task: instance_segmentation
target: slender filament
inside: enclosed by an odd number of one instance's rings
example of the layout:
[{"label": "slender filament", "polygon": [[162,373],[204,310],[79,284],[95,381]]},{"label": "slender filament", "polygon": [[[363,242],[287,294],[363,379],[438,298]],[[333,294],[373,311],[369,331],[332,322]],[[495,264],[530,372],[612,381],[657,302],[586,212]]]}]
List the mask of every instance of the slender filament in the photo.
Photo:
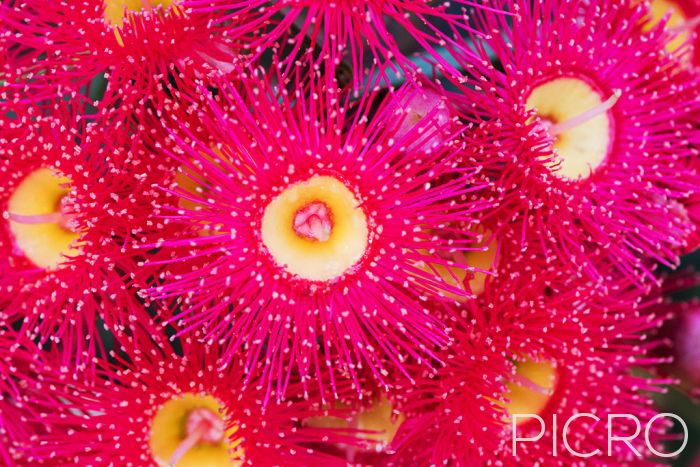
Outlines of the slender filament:
[{"label": "slender filament", "polygon": [[620,98],[622,94],[621,90],[618,89],[606,100],[600,104],[568,120],[552,125],[549,132],[554,136],[559,135],[580,125],[598,116],[603,114],[612,108]]}]

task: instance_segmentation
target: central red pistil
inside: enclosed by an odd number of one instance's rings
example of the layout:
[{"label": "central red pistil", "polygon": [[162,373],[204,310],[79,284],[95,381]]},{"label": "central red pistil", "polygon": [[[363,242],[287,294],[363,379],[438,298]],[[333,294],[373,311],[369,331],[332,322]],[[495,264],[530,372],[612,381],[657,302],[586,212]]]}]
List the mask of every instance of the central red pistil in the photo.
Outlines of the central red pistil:
[{"label": "central red pistil", "polygon": [[172,455],[170,459],[170,465],[175,465],[188,451],[201,442],[216,444],[223,440],[225,427],[223,419],[219,415],[208,409],[204,408],[198,408],[191,411],[188,415],[186,422],[186,436]]},{"label": "central red pistil", "polygon": [[327,241],[330,237],[333,226],[331,211],[325,203],[318,201],[313,201],[297,211],[294,218],[293,227],[296,234],[301,237],[321,242]]}]

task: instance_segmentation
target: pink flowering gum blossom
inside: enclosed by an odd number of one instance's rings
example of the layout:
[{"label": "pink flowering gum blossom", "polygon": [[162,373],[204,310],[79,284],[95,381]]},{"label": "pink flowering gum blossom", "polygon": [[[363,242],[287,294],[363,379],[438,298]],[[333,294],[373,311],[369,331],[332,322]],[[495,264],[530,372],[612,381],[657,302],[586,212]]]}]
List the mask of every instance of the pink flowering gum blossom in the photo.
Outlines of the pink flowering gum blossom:
[{"label": "pink flowering gum blossom", "polygon": [[[51,429],[52,433],[40,434],[33,439],[33,445],[27,454],[28,462],[46,462],[55,465],[94,465],[103,463],[152,467],[163,464],[164,460],[155,456],[162,451],[157,442],[164,436],[180,436],[180,429],[171,422],[154,431],[155,419],[166,404],[189,398],[200,399],[200,407],[182,414],[187,416],[185,431],[191,433],[193,426],[207,427],[191,444],[182,439],[175,452],[172,445],[166,445],[167,455],[182,456],[196,446],[200,450],[220,449],[230,462],[248,462],[254,465],[311,465],[317,462],[333,466],[346,465],[342,458],[313,450],[310,445],[320,445],[323,441],[351,444],[355,442],[351,435],[300,425],[305,418],[326,414],[342,417],[345,412],[331,408],[321,409],[317,392],[304,392],[297,378],[290,380],[290,397],[282,404],[263,407],[265,387],[258,384],[258,376],[247,378],[241,361],[231,362],[222,370],[222,346],[201,341],[199,336],[178,341],[182,356],[165,337],[154,334],[154,340],[141,333],[134,341],[126,342],[126,355],[111,362],[99,360],[96,369],[98,376],[91,385],[75,381],[72,374],[57,370],[46,374],[44,378],[51,386],[51,393],[63,402],[53,405],[47,400],[37,400],[37,411],[30,417]],[[209,400],[208,405],[202,406],[201,400]],[[212,403],[219,410],[208,410]],[[65,437],[72,439],[71,443],[65,443]]]},{"label": "pink flowering gum blossom", "polygon": [[[674,206],[696,192],[700,182],[689,161],[696,160],[700,136],[693,121],[698,105],[699,78],[665,49],[674,36],[663,28],[648,28],[646,5],[642,2],[599,2],[592,9],[587,1],[554,1],[532,2],[511,0],[495,3],[519,14],[511,19],[477,12],[476,19],[485,31],[503,31],[457,49],[452,54],[465,70],[464,75],[447,76],[460,92],[451,96],[463,119],[473,124],[467,128],[464,163],[480,162],[483,176],[494,181],[494,195],[501,199],[496,217],[504,223],[523,217],[523,236],[533,236],[548,247],[546,255],[557,258],[601,285],[606,282],[597,258],[616,263],[619,272],[632,276],[641,285],[655,280],[650,260],[673,267],[679,263],[679,252],[694,228]],[[562,163],[587,160],[577,173],[563,174]],[[554,121],[587,97],[594,99],[560,122]],[[668,145],[670,134],[684,135],[676,144]],[[484,60],[475,62],[470,55],[477,50]],[[487,50],[496,57],[499,67],[493,64]]]},{"label": "pink flowering gum blossom", "polygon": [[[435,139],[444,126],[444,118],[432,118],[440,109],[434,97],[415,97],[415,89],[405,85],[387,96],[368,91],[355,102],[324,75],[313,73],[291,91],[275,88],[271,77],[258,70],[238,88],[225,84],[217,102],[208,102],[199,122],[207,134],[190,145],[186,128],[173,128],[172,135],[178,146],[171,154],[191,175],[195,189],[174,188],[183,201],[168,208],[168,238],[157,232],[152,244],[162,246],[152,265],[169,264],[185,273],[164,273],[162,283],[154,284],[149,293],[155,299],[182,298],[173,319],[185,322],[183,333],[204,327],[207,337],[227,342],[226,355],[232,357],[244,348],[251,368],[261,359],[271,361],[266,373],[270,385],[284,387],[285,381],[272,378],[296,368],[304,375],[346,372],[354,379],[365,367],[385,387],[389,381],[385,377],[392,368],[409,379],[401,361],[411,357],[430,365],[437,349],[446,343],[445,325],[426,308],[426,300],[446,301],[450,294],[467,298],[470,293],[451,268],[466,270],[471,267],[454,262],[454,253],[472,248],[474,235],[467,232],[456,235],[463,225],[472,225],[479,211],[490,206],[478,196],[484,185],[471,182],[476,167],[462,172],[456,168],[456,136]],[[419,111],[428,111],[412,129],[396,117],[396,103],[417,102]],[[310,84],[314,91],[307,96],[301,93]],[[424,148],[421,153],[406,149],[411,146]],[[308,204],[293,204],[306,196]],[[335,383],[318,378],[321,385]],[[432,229],[440,225],[445,234]]]},{"label": "pink flowering gum blossom", "polygon": [[[581,411],[598,413],[602,418],[622,407],[645,423],[656,414],[648,394],[639,394],[638,388],[661,393],[673,379],[640,376],[629,373],[629,364],[649,369],[665,361],[651,352],[663,342],[658,338],[649,340],[648,335],[657,331],[666,317],[657,310],[647,310],[636,289],[623,277],[610,283],[620,293],[617,302],[591,288],[590,284],[574,279],[561,268],[538,264],[544,257],[535,244],[524,253],[514,242],[504,246],[496,275],[489,279],[484,292],[475,300],[458,306],[463,320],[455,329],[453,345],[446,349],[446,366],[438,370],[438,376],[421,378],[415,387],[406,389],[404,410],[417,414],[397,433],[397,457],[405,463],[418,457],[427,463],[439,465],[451,462],[465,466],[486,448],[494,459],[508,466],[546,464],[550,461],[553,443],[557,447],[559,460],[566,464],[575,462],[578,458],[566,450],[559,432],[556,440],[551,430],[536,442],[521,446],[515,458],[511,450],[512,420],[507,408],[512,395],[506,384],[526,387],[531,398],[538,393],[546,396],[539,406],[527,407],[528,402],[521,393],[518,401],[550,423],[554,413],[563,421]],[[585,452],[607,450],[607,433],[603,424],[570,431],[568,442]],[[532,360],[551,368],[552,378],[546,387],[534,382],[532,375],[519,373],[518,365]],[[668,424],[658,423],[649,434],[655,446],[664,439]],[[535,436],[540,427],[536,423],[518,425],[518,436]],[[615,459],[635,460],[635,455],[624,446],[614,446]],[[639,437],[634,443],[644,459],[653,459]],[[620,423],[618,434],[634,434],[634,425]],[[465,438],[480,441],[465,444]],[[617,405],[608,405],[609,400],[617,400]]]}]

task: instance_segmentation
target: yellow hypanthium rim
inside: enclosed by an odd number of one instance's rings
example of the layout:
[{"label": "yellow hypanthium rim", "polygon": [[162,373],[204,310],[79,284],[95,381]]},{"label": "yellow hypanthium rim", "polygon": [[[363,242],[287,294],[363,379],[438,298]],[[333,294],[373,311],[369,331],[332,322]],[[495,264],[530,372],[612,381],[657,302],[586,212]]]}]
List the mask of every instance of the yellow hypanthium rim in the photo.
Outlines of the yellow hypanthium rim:
[{"label": "yellow hypanthium rim", "polygon": [[[306,420],[306,425],[317,428],[354,429],[369,431],[366,433],[357,433],[358,437],[376,443],[377,450],[381,450],[386,446],[390,445],[404,420],[406,416],[402,413],[395,415],[393,405],[385,394],[381,394],[370,407],[362,409],[351,418],[347,419],[335,416],[320,416],[312,417]],[[342,408],[342,404],[337,404]]]},{"label": "yellow hypanthium rim", "polygon": [[105,5],[104,16],[106,21],[113,26],[121,28],[124,24],[125,14],[127,12],[137,12],[149,8],[163,7],[164,8],[170,7],[174,3],[176,3],[175,0],[105,0],[104,5]]},{"label": "yellow hypanthium rim", "polygon": [[[168,400],[158,408],[152,420],[150,430],[149,446],[154,460],[160,465],[170,466],[170,459],[187,436],[187,424],[188,418],[193,411],[203,409],[207,410],[223,419],[224,414],[223,406],[213,396],[186,393]],[[231,441],[239,428],[235,425],[224,432],[220,442],[211,442],[201,441],[186,451],[176,464],[177,467],[200,467],[205,465],[209,467],[227,467],[241,464],[230,459],[242,458],[243,450],[241,438]]]},{"label": "yellow hypanthium rim", "polygon": [[345,184],[334,176],[315,176],[290,186],[272,200],[264,210],[261,225],[262,242],[278,265],[300,278],[312,281],[330,281],[346,273],[361,260],[367,248],[369,240],[368,222],[364,212],[354,194]]},{"label": "yellow hypanthium rim", "polygon": [[[508,391],[505,395],[508,400],[504,407],[509,415],[520,414],[542,414],[552,397],[557,381],[557,371],[555,363],[544,360],[527,359],[515,362],[516,374],[507,384]],[[525,423],[529,418],[523,418],[518,420]]]},{"label": "yellow hypanthium rim", "polygon": [[558,155],[556,164],[552,166],[553,173],[562,178],[572,180],[584,179],[590,176],[606,159],[612,139],[613,122],[609,109],[619,97],[617,93],[607,100],[586,80],[574,77],[559,77],[538,85],[530,93],[526,102],[526,107],[535,111],[554,139],[554,147]]},{"label": "yellow hypanthium rim", "polygon": [[657,25],[668,13],[669,17],[665,27],[672,30],[680,29],[674,39],[666,44],[666,50],[671,53],[675,52],[691,37],[692,29],[683,28],[687,24],[689,19],[685,14],[679,3],[672,0],[651,0],[650,6],[651,21],[645,24],[646,31]]},{"label": "yellow hypanthium rim", "polygon": [[[30,262],[43,269],[52,270],[58,268],[67,258],[77,256],[80,251],[78,245],[79,234],[71,230],[60,220],[61,216],[62,202],[69,193],[70,179],[56,174],[47,168],[41,168],[32,172],[21,181],[8,200],[6,216],[16,245]],[[51,219],[51,216],[58,216],[58,219]]]}]

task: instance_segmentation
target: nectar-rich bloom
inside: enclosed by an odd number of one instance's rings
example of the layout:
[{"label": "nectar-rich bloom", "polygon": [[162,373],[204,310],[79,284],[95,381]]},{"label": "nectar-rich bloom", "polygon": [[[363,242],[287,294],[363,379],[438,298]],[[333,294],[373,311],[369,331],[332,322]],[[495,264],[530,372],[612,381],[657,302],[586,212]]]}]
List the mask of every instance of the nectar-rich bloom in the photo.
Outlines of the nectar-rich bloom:
[{"label": "nectar-rich bloom", "polygon": [[[107,162],[118,151],[96,138],[95,127],[79,115],[59,104],[50,109],[52,116],[43,115],[45,108],[33,107],[19,109],[14,117],[4,116],[2,124],[7,138],[0,140],[0,249],[0,316],[42,343],[51,342],[59,345],[66,361],[79,365],[88,363],[103,344],[103,327],[118,335],[128,328],[141,330],[140,325],[131,326],[129,322],[148,315],[138,301],[128,274],[136,266],[131,257],[121,253],[118,224],[111,208],[115,200],[127,193],[134,177]],[[114,140],[120,139],[115,131]]]},{"label": "nectar-rich bloom", "polygon": [[[579,458],[566,448],[559,431],[555,436],[549,428],[537,442],[518,444],[517,457],[512,456],[513,429],[518,437],[536,437],[543,427],[534,417],[513,417],[520,414],[533,414],[542,418],[550,428],[554,414],[563,422],[577,413],[594,413],[603,420],[621,407],[644,423],[656,415],[648,395],[639,393],[639,388],[654,392],[663,392],[663,385],[673,381],[634,374],[633,368],[649,369],[665,360],[652,354],[662,341],[648,337],[663,324],[664,318],[640,305],[638,291],[624,278],[614,285],[619,296],[613,298],[598,293],[586,282],[575,279],[564,269],[546,267],[541,251],[531,248],[524,254],[511,239],[494,276],[488,277],[484,292],[471,302],[459,305],[459,314],[464,319],[455,330],[453,343],[441,359],[447,363],[435,377],[422,378],[398,398],[406,400],[401,408],[409,414],[396,437],[398,459],[413,459],[418,456],[430,463],[441,464],[452,461],[461,465],[476,455],[489,456],[508,465],[530,465],[549,462],[554,448],[561,463],[576,462]],[[568,432],[567,442],[579,452],[608,452],[605,423],[595,424],[585,422]],[[655,446],[663,441],[667,424],[658,423],[649,434]],[[634,460],[636,456],[623,445],[612,449],[616,459]],[[615,425],[615,434],[632,435],[636,427],[627,420]],[[638,438],[635,447],[643,457],[650,457],[651,453]]]},{"label": "nectar-rich bloom", "polygon": [[[476,212],[488,206],[477,198],[482,185],[471,183],[474,170],[458,168],[454,135],[417,153],[407,149],[417,142],[430,141],[445,128],[428,114],[410,130],[396,136],[406,115],[395,102],[408,102],[415,91],[410,85],[393,92],[380,103],[382,96],[369,91],[357,102],[350,101],[327,77],[314,74],[308,78],[315,90],[310,96],[303,95],[301,84],[291,92],[274,87],[266,76],[256,71],[239,91],[225,84],[220,100],[200,120],[210,135],[191,144],[183,140],[172,154],[195,183],[176,183],[173,191],[190,203],[172,205],[168,231],[181,233],[168,239],[158,235],[153,244],[163,248],[153,263],[179,265],[177,274],[162,273],[162,284],[152,288],[151,297],[165,299],[180,297],[181,312],[172,317],[188,328],[204,327],[208,340],[226,340],[228,356],[244,348],[252,366],[261,358],[270,363],[265,375],[272,378],[298,368],[304,378],[323,368],[353,375],[365,367],[383,384],[387,368],[400,368],[408,357],[428,362],[446,341],[446,326],[426,309],[426,300],[450,301],[470,295],[468,284],[458,278],[459,269],[472,272],[472,268],[454,261],[455,254],[471,248],[475,235],[443,236],[441,230],[472,223]],[[172,137],[179,139],[177,128]]]},{"label": "nectar-rich bloom", "polygon": [[[562,262],[600,283],[603,279],[598,257],[616,263],[618,270],[635,277],[654,280],[646,257],[671,266],[677,263],[679,246],[687,242],[693,228],[673,205],[686,199],[698,186],[697,173],[689,168],[689,161],[696,156],[697,132],[689,121],[695,111],[698,79],[664,49],[673,36],[659,27],[645,30],[649,18],[642,2],[612,2],[590,9],[585,2],[544,1],[535,7],[526,1],[497,2],[518,15],[507,21],[501,15],[479,14],[477,21],[484,29],[503,31],[477,42],[485,61],[476,64],[469,58],[473,48],[465,44],[464,56],[457,51],[454,55],[467,71],[465,76],[450,78],[462,94],[455,95],[464,118],[473,124],[464,153],[465,164],[476,160],[485,167],[481,174],[494,181],[494,195],[500,199],[500,208],[495,215],[505,230],[513,218],[522,218],[523,235],[539,237],[548,245],[547,256],[557,256]],[[491,65],[482,47],[489,47],[502,67]]]},{"label": "nectar-rich bloom", "polygon": [[669,272],[700,245],[700,0],[0,0],[0,465],[192,467],[397,465],[504,466],[606,464],[654,465],[679,439],[665,392],[675,385],[691,396],[700,396],[700,301],[684,298],[700,281],[695,272]]},{"label": "nectar-rich bloom", "polygon": [[[138,348],[131,342],[126,345],[126,355],[111,363],[100,361],[96,368],[98,376],[88,385],[70,373],[57,369],[45,377],[53,392],[63,403],[39,408],[33,418],[55,431],[70,436],[73,442],[65,443],[61,437],[40,435],[35,438],[29,460],[62,464],[75,463],[86,465],[103,462],[125,465],[196,467],[204,465],[215,467],[249,464],[258,465],[309,465],[315,463],[342,464],[340,459],[328,454],[317,453],[306,445],[334,439],[333,433],[301,425],[302,418],[321,413],[311,403],[298,396],[279,405],[271,405],[263,409],[264,389],[252,378],[249,387],[245,385],[244,367],[238,362],[233,362],[221,371],[222,346],[204,344],[196,340],[179,340],[175,345],[155,332],[151,343],[148,336],[140,335]],[[345,443],[352,438],[344,436]]]},{"label": "nectar-rich bloom", "polygon": [[[16,99],[36,101],[65,94],[91,92],[95,76],[104,76],[107,81],[104,97],[98,103],[102,111],[116,113],[126,117],[130,110],[139,111],[149,102],[160,109],[168,94],[179,96],[195,90],[196,83],[208,82],[210,76],[230,73],[246,47],[234,36],[232,27],[225,33],[214,25],[211,13],[194,13],[175,0],[88,0],[49,2],[30,0],[13,5],[7,4],[0,7],[0,22],[15,47],[8,71],[8,80],[0,88]],[[28,87],[32,92],[23,92]]]}]

